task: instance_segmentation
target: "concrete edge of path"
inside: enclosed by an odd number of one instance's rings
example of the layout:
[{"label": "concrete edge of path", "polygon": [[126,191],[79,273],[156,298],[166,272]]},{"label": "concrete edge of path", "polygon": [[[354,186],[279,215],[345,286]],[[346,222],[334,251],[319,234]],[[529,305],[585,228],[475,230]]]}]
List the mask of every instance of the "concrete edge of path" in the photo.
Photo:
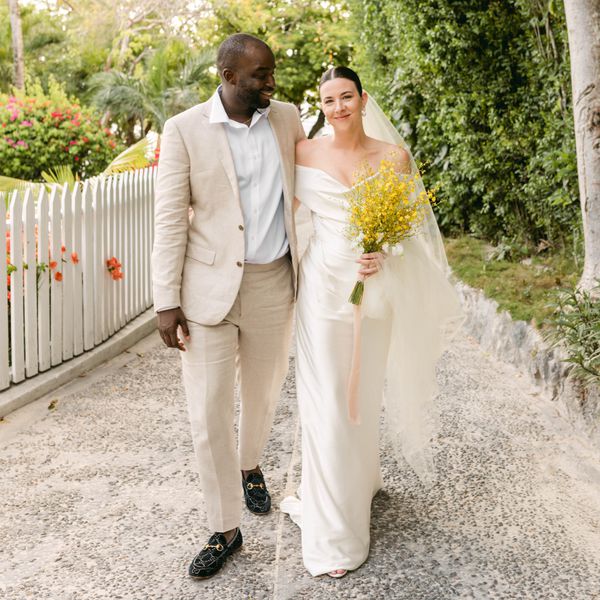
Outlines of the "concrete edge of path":
[{"label": "concrete edge of path", "polygon": [[99,366],[103,363],[120,354],[153,332],[156,328],[156,317],[152,306],[128,324],[122,329],[100,345],[62,364],[23,382],[14,385],[0,395],[0,417],[3,417],[58,388],[84,373]]}]

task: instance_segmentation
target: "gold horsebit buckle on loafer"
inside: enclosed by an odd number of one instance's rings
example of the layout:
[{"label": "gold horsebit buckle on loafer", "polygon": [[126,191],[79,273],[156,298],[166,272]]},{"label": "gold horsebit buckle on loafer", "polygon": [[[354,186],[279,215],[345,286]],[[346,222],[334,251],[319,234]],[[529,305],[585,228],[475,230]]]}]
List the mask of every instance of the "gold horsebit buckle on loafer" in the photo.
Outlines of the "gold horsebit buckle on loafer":
[{"label": "gold horsebit buckle on loafer", "polygon": [[219,544],[215,545],[206,544],[204,548],[205,549],[214,548],[218,551],[220,552],[224,549],[223,545]]},{"label": "gold horsebit buckle on loafer", "polygon": [[255,488],[265,489],[265,484],[263,483],[255,484],[251,483],[247,483],[246,486],[248,490],[251,490]]}]

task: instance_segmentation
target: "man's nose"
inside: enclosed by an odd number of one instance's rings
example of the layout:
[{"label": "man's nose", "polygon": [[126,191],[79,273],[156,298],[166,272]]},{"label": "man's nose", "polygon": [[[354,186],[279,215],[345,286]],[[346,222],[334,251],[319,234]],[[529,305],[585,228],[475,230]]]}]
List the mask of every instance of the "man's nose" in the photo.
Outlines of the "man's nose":
[{"label": "man's nose", "polygon": [[273,74],[272,74],[268,76],[267,82],[267,86],[272,89],[274,90],[276,86],[275,78]]}]

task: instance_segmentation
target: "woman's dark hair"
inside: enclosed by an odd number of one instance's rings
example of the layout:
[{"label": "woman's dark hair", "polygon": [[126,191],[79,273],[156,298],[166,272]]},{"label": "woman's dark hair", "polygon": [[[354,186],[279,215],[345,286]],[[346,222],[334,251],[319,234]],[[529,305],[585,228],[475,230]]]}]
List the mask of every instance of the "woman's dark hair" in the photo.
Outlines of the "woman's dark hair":
[{"label": "woman's dark hair", "polygon": [[356,72],[348,67],[342,66],[334,67],[325,72],[321,78],[319,88],[326,82],[338,78],[342,78],[350,80],[354,82],[358,91],[359,95],[362,95],[363,90],[359,76]]}]

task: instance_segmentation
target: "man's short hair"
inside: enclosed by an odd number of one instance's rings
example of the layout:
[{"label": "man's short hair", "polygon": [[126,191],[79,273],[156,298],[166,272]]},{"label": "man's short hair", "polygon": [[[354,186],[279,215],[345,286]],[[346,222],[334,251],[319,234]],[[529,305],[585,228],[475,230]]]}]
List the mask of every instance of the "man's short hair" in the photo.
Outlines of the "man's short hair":
[{"label": "man's short hair", "polygon": [[217,67],[220,74],[226,68],[235,69],[239,58],[245,53],[246,49],[249,45],[260,45],[270,50],[269,46],[262,40],[249,34],[239,33],[230,36],[222,42],[218,49],[217,58]]}]

